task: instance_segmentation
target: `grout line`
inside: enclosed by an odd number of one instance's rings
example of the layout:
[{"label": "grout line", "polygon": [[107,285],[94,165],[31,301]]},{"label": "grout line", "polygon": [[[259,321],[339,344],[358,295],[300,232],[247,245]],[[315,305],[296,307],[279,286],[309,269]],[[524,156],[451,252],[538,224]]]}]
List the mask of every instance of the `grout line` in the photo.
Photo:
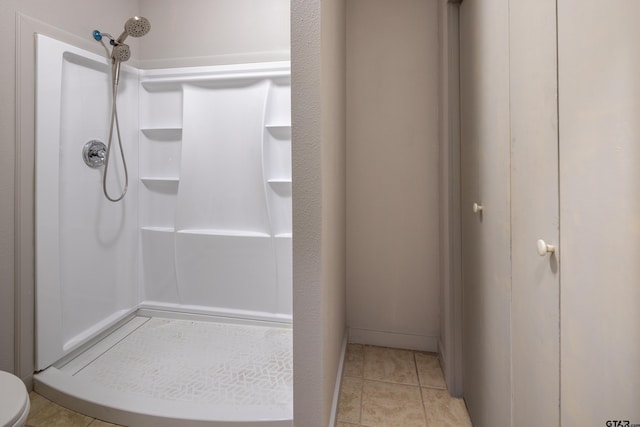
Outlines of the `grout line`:
[{"label": "grout line", "polygon": [[416,352],[412,352],[412,353],[414,364],[414,368],[417,376],[420,399],[421,406],[423,410],[423,415],[425,423],[425,427],[428,427],[427,416],[427,411],[425,399],[423,393],[423,389],[418,369],[417,365],[418,365],[417,361]]},{"label": "grout line", "polygon": [[366,345],[362,345],[362,356],[360,361],[362,366],[361,373],[360,401],[359,410],[358,425],[362,427],[362,420],[364,401],[363,403],[364,395],[365,371],[365,363]]},{"label": "grout line", "polygon": [[416,352],[412,352],[412,356],[414,367],[414,371],[416,375],[417,383],[418,381],[418,386],[421,387],[422,385],[418,369],[417,364]]},{"label": "grout line", "polygon": [[414,363],[414,367],[418,383],[421,388],[423,386],[422,383],[420,376],[420,374],[418,368],[418,364],[416,354],[418,354],[414,351],[412,354]]},{"label": "grout line", "polygon": [[[388,384],[405,386],[410,387],[421,388],[419,385],[402,383],[386,381],[382,380],[374,379],[363,379],[363,382],[367,381],[372,382]],[[350,377],[353,378],[358,378],[356,377]]]},{"label": "grout line", "polygon": [[358,419],[358,425],[362,425],[363,404],[364,390],[364,381],[365,383],[364,377],[361,382],[360,391],[360,401]]}]

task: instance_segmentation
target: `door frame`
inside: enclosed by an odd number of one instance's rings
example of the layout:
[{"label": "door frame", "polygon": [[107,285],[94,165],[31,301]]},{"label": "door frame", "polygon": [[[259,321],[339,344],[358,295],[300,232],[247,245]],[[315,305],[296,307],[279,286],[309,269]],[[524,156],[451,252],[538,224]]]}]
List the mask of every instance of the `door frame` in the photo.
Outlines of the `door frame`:
[{"label": "door frame", "polygon": [[440,144],[441,232],[441,262],[442,294],[441,335],[439,345],[439,355],[448,389],[452,396],[461,397],[463,392],[463,385],[462,309],[461,250],[461,225],[460,208],[461,200],[460,173],[460,82],[459,7],[463,0],[445,0],[439,2],[440,44]]}]

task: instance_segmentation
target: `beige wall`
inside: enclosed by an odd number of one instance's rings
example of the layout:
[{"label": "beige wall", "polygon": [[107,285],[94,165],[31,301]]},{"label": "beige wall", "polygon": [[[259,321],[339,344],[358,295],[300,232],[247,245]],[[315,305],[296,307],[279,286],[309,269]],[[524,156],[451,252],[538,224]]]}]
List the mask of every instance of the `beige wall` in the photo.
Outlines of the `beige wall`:
[{"label": "beige wall", "polygon": [[191,66],[289,60],[290,54],[290,27],[290,0],[139,0],[140,14],[148,18],[152,25],[152,32],[140,40],[140,65],[144,68],[155,68],[181,66]]},{"label": "beige wall", "polygon": [[436,0],[348,0],[347,5],[347,316],[351,341],[436,351],[439,332],[439,152],[438,129],[438,17]]},{"label": "beige wall", "polygon": [[322,100],[321,104],[322,122],[322,212],[323,224],[322,228],[323,292],[324,290],[322,317],[324,332],[323,360],[325,368],[324,401],[324,412],[328,413],[331,404],[346,326],[346,46],[345,42],[346,32],[345,0],[323,0],[322,7],[321,40],[322,62],[321,66],[322,82]]},{"label": "beige wall", "polygon": [[293,292],[294,352],[294,417],[296,425],[314,427],[328,425],[345,325],[345,178],[344,21],[344,0],[293,0],[292,8],[292,97],[300,102],[293,102],[293,242],[294,286]]}]

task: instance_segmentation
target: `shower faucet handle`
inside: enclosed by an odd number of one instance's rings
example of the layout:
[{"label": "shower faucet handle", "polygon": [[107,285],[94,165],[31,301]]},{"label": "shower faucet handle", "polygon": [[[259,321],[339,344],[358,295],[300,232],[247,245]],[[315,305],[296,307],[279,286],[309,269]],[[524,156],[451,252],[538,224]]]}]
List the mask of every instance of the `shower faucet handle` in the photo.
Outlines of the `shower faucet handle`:
[{"label": "shower faucet handle", "polygon": [[82,155],[85,162],[89,167],[93,168],[97,168],[103,166],[105,162],[106,155],[106,151],[107,147],[104,143],[98,140],[92,140],[83,145]]},{"label": "shower faucet handle", "polygon": [[482,205],[478,203],[474,203],[472,209],[473,209],[473,213],[475,213],[477,214],[482,212],[483,211],[483,207]]}]

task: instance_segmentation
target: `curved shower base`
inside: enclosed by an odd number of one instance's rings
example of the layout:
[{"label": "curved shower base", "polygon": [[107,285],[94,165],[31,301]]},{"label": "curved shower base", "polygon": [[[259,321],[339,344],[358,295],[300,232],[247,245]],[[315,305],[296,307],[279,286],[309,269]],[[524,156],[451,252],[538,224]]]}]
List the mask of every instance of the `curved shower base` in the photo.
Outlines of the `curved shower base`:
[{"label": "curved shower base", "polygon": [[92,417],[127,426],[182,427],[219,426],[250,427],[292,427],[292,395],[291,328],[281,325],[224,323],[136,316],[108,336],[71,360],[49,368],[35,375],[35,391],[64,406]]}]

